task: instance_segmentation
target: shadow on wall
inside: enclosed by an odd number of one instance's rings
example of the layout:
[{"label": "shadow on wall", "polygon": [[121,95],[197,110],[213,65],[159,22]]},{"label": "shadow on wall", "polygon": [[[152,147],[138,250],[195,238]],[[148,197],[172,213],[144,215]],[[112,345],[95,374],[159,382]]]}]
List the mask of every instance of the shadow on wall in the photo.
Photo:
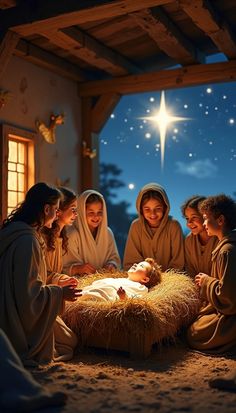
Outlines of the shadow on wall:
[{"label": "shadow on wall", "polygon": [[136,216],[136,215],[128,213],[128,209],[130,204],[125,201],[122,201],[118,203],[115,203],[114,200],[117,196],[115,192],[118,189],[125,186],[125,183],[120,180],[119,177],[122,172],[115,164],[110,164],[100,163],[100,191],[104,197],[106,201],[108,217],[108,223],[114,234],[116,241],[118,250],[122,261],[123,261],[123,257],[126,240],[130,225],[132,221]]}]

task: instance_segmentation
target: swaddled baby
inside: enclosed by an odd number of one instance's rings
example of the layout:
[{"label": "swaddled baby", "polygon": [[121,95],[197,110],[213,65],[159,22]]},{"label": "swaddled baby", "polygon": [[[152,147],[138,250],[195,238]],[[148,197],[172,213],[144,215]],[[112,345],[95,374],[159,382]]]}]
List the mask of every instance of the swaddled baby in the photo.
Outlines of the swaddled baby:
[{"label": "swaddled baby", "polygon": [[161,275],[160,266],[151,258],[146,258],[145,260],[137,264],[133,264],[127,272],[127,278],[107,278],[96,280],[90,285],[83,288],[82,293],[82,297],[79,299],[93,299],[98,301],[111,302],[120,299],[141,297],[147,293],[150,288],[161,282]]}]

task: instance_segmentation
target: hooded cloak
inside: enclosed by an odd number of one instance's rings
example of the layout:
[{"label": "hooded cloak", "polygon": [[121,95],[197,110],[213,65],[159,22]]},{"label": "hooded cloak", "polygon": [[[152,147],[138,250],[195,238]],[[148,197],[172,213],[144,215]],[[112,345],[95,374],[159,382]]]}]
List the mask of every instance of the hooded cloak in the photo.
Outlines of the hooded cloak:
[{"label": "hooded cloak", "polygon": [[191,347],[200,350],[204,350],[216,352],[222,352],[236,345],[236,231],[232,231],[219,242],[212,254],[212,270],[211,275],[204,278],[200,291],[201,297],[208,303],[201,310],[195,322],[190,327],[188,331],[188,340]]},{"label": "hooded cloak", "polygon": [[218,243],[218,238],[214,236],[210,237],[206,245],[201,245],[198,235],[194,235],[191,233],[186,236],[184,244],[185,248],[185,269],[188,275],[192,277],[196,275],[200,272],[210,275],[211,274],[212,260],[212,252],[216,247]]},{"label": "hooded cloak", "polygon": [[[168,269],[174,269],[183,270],[184,266],[184,242],[182,230],[179,222],[174,219],[169,215],[170,207],[169,201],[165,190],[159,185],[155,183],[149,183],[142,188],[138,195],[136,202],[136,207],[138,214],[138,218],[133,221],[129,231],[124,254],[124,269],[126,270],[134,264],[144,260],[145,258],[150,257],[154,259],[162,267],[162,271],[166,271]],[[161,197],[166,205],[165,212],[158,228],[153,232],[144,217],[141,211],[141,201],[144,194],[150,191],[156,191]]]},{"label": "hooded cloak", "polygon": [[[106,265],[113,264],[116,268],[120,268],[120,259],[115,240],[112,230],[108,226],[106,204],[102,195],[98,192],[94,190],[85,190],[78,198],[78,216],[75,224],[68,228],[68,250],[67,254],[63,255],[63,271],[68,274],[72,264],[82,264],[89,263],[98,269],[104,268]],[[98,229],[95,239],[92,234],[87,223],[86,214],[86,201],[91,194],[97,194],[101,199],[103,207],[103,217]]]},{"label": "hooded cloak", "polygon": [[65,360],[71,358],[72,354],[72,349],[76,344],[77,340],[73,333],[63,322],[57,315],[60,314],[63,308],[63,290],[58,286],[46,285],[47,278],[47,274],[45,262],[43,255],[41,240],[36,230],[24,222],[13,222],[0,230],[0,326],[4,331],[22,360],[26,363],[32,360],[39,362],[44,361],[50,361],[57,357]]}]

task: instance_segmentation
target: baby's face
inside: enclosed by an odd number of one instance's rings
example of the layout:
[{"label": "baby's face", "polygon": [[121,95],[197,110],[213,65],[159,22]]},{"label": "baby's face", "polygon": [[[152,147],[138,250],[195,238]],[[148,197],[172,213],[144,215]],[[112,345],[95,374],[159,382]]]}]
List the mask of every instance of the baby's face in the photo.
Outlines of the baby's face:
[{"label": "baby's face", "polygon": [[148,275],[151,269],[151,265],[147,262],[145,261],[143,261],[137,264],[135,263],[128,271],[128,277],[130,280],[142,283],[144,283],[148,282],[149,278],[149,276]]}]

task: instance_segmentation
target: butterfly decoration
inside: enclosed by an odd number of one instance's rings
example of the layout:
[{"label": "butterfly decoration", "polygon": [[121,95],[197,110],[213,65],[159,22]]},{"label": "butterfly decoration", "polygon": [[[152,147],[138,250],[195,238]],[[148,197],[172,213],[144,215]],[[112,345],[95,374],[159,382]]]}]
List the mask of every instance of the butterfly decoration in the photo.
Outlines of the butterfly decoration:
[{"label": "butterfly decoration", "polygon": [[64,124],[65,117],[64,114],[54,115],[56,114],[51,114],[50,119],[49,125],[48,127],[41,121],[37,119],[35,123],[36,127],[36,128],[41,135],[42,135],[46,142],[53,144],[56,142],[56,126],[59,125]]}]

